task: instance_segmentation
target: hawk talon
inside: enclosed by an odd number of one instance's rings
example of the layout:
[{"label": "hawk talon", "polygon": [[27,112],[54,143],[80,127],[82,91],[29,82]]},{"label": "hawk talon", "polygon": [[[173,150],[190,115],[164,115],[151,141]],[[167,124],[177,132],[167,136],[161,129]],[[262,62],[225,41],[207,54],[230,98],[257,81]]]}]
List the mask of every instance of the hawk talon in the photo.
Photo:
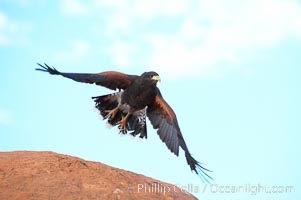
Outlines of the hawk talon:
[{"label": "hawk talon", "polygon": [[120,124],[119,129],[121,131],[125,130],[126,131],[127,130],[126,126],[127,124],[127,120],[130,115],[130,113],[127,113],[126,116],[122,116],[122,119],[116,123],[119,124]]},{"label": "hawk talon", "polygon": [[127,129],[124,129],[120,126],[122,125],[118,126],[119,132],[123,134],[126,134],[127,133]]},{"label": "hawk talon", "polygon": [[125,131],[126,131],[126,126],[122,124],[121,123],[118,127],[120,131],[120,132]]},{"label": "hawk talon", "polygon": [[105,117],[106,118],[112,117],[110,118],[113,119],[114,119],[119,110],[120,106],[119,104],[118,106],[111,110],[106,110],[103,112],[108,113]]}]

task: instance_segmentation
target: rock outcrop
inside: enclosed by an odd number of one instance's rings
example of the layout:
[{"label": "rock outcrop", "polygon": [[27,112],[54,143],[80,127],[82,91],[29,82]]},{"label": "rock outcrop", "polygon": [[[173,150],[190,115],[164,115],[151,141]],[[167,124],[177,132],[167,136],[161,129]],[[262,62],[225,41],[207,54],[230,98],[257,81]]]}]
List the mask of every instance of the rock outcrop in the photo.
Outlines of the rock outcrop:
[{"label": "rock outcrop", "polygon": [[152,199],[161,200],[170,200],[179,199],[183,200],[198,199],[173,185],[169,184],[141,175],[120,169],[114,168],[101,163],[88,161],[75,157],[49,152],[15,151],[17,152],[0,152],[0,199],[3,200],[80,200],[113,200],[117,199],[124,200],[148,200]]}]

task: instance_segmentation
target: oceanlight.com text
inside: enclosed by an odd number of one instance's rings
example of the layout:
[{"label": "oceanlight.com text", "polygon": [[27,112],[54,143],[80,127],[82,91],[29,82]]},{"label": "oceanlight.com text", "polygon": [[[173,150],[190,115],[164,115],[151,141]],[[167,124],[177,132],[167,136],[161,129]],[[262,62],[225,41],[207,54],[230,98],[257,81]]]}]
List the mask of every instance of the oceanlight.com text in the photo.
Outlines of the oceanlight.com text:
[{"label": "oceanlight.com text", "polygon": [[256,195],[260,193],[274,194],[291,193],[295,192],[295,190],[294,186],[290,185],[272,185],[258,184],[254,184],[234,185],[226,185],[212,184],[210,185],[205,185],[203,191],[203,193],[207,192],[212,193],[248,193],[252,195]]}]

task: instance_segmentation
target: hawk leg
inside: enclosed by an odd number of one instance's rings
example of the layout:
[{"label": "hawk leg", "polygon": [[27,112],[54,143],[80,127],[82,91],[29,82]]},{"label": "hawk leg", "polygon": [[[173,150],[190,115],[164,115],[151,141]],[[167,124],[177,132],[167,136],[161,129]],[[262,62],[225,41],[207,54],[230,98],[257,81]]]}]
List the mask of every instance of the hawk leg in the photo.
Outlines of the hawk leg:
[{"label": "hawk leg", "polygon": [[128,112],[125,117],[124,115],[121,120],[118,122],[116,123],[119,124],[120,124],[119,130],[120,128],[121,132],[122,130],[126,130],[127,119],[128,119],[131,114]]},{"label": "hawk leg", "polygon": [[122,104],[118,104],[118,106],[111,110],[105,110],[104,112],[108,113],[105,118],[111,117],[111,119],[114,119],[119,110],[119,109],[121,105]]}]

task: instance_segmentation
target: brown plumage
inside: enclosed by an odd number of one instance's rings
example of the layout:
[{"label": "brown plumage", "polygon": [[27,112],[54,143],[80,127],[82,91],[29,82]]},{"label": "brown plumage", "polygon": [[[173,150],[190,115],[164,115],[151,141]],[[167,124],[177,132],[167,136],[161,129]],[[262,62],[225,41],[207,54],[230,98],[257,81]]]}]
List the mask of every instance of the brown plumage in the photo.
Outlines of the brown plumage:
[{"label": "brown plumage", "polygon": [[118,89],[120,91],[111,94],[100,96],[92,97],[95,102],[95,106],[99,111],[101,116],[105,119],[113,126],[118,126],[121,133],[125,134],[129,132],[131,135],[135,136],[139,135],[140,138],[147,138],[146,117],[148,117],[154,129],[158,129],[157,133],[162,141],[166,144],[169,150],[173,153],[178,156],[180,147],[184,150],[187,162],[191,169],[193,171],[201,177],[203,181],[208,182],[208,178],[213,179],[205,172],[210,170],[205,168],[197,161],[192,157],[185,142],[178,124],[175,112],[173,110],[163,98],[159,89],[156,85],[160,79],[158,74],[155,72],[144,72],[141,76],[133,75],[129,75],[114,71],[108,71],[94,74],[82,73],[64,73],[60,72],[54,68],[49,67],[46,63],[45,65],[37,64],[42,68],[37,68],[36,70],[47,72],[53,75],[60,75],[64,77],[69,78],[75,81],[99,85],[114,90]]}]

